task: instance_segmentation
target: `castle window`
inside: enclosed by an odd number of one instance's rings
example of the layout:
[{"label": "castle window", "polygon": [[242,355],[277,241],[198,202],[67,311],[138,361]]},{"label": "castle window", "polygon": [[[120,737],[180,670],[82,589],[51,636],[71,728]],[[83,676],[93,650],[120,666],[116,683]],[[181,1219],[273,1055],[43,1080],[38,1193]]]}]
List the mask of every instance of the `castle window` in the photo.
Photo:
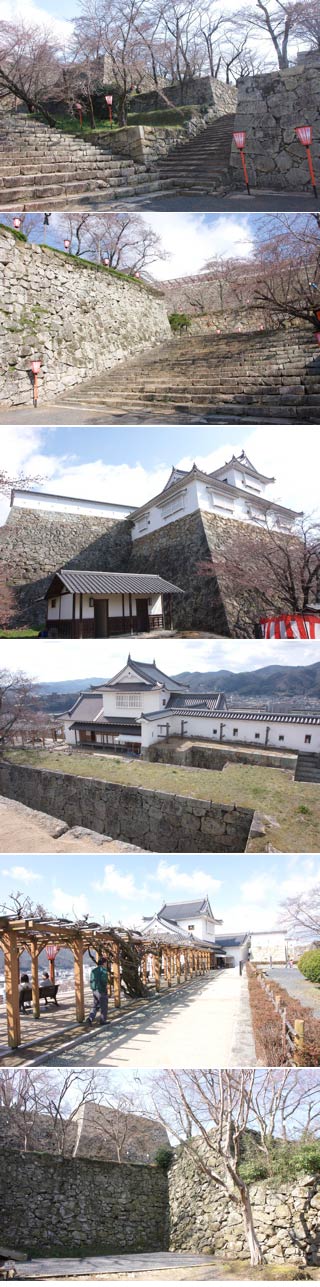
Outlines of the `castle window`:
[{"label": "castle window", "polygon": [[141,697],[137,694],[130,694],[126,695],[116,695],[116,707],[121,709],[128,708],[132,709],[133,708],[138,709],[141,705]]},{"label": "castle window", "polygon": [[284,735],[279,735],[279,742],[284,742]]},{"label": "castle window", "polygon": [[310,744],[311,742],[311,735],[306,735],[304,739],[304,741],[306,744]]},{"label": "castle window", "polygon": [[93,597],[90,597],[89,600],[89,607],[92,608],[94,607],[94,601]]},{"label": "castle window", "polygon": [[238,728],[234,728],[233,731],[233,736],[237,736],[238,734]]},{"label": "castle window", "polygon": [[259,740],[260,738],[260,733],[258,732],[256,732],[255,735],[254,734],[256,740]]},{"label": "castle window", "polygon": [[218,730],[215,727],[213,730],[213,735],[217,735]]},{"label": "castle window", "polygon": [[57,602],[56,598],[55,598],[51,600],[50,603],[51,608],[53,608],[55,607]]},{"label": "castle window", "polygon": [[188,927],[188,931],[193,931],[194,929],[194,924],[189,924]]}]

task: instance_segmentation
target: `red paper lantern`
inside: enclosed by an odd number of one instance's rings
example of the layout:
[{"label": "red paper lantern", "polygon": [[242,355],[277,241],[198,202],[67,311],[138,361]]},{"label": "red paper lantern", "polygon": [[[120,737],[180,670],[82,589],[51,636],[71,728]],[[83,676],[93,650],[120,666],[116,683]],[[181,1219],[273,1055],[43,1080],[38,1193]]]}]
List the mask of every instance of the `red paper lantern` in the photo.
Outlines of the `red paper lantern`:
[{"label": "red paper lantern", "polygon": [[301,127],[296,127],[295,132],[300,142],[305,146],[310,146],[312,142],[312,128],[309,126],[303,126]]},{"label": "red paper lantern", "polygon": [[233,133],[233,139],[237,148],[239,149],[243,149],[245,145],[246,135],[245,131],[239,131]]},{"label": "red paper lantern", "polygon": [[31,369],[34,375],[36,375],[40,372],[41,366],[41,361],[36,360],[31,363]]},{"label": "red paper lantern", "polygon": [[46,951],[47,957],[49,961],[53,961],[55,959],[58,952],[58,947],[52,944],[48,944],[45,949]]}]

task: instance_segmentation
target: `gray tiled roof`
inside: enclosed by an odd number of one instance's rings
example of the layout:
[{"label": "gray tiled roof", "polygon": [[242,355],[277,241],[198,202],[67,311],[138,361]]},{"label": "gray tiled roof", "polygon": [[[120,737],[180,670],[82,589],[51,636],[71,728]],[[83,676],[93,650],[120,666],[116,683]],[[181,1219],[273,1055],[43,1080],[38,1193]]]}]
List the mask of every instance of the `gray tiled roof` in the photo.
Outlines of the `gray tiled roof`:
[{"label": "gray tiled roof", "polygon": [[189,693],[176,696],[171,696],[167,705],[166,709],[172,712],[176,710],[180,713],[180,711],[185,711],[187,715],[193,714],[198,715],[207,714],[212,715],[216,710],[225,708],[225,698],[223,693],[215,692],[205,693],[202,692],[198,693]]},{"label": "gray tiled roof", "polygon": [[[67,590],[71,592],[77,592],[91,594],[106,594],[127,593],[147,595],[154,593],[164,593],[184,594],[182,590],[174,584],[157,575],[84,571],[60,569],[55,575],[60,579]],[[50,585],[45,597],[50,597]]]},{"label": "gray tiled roof", "polygon": [[197,916],[201,914],[210,914],[213,918],[213,914],[209,903],[207,897],[197,900],[164,904],[159,911],[158,915],[170,921],[174,921],[191,916]]}]

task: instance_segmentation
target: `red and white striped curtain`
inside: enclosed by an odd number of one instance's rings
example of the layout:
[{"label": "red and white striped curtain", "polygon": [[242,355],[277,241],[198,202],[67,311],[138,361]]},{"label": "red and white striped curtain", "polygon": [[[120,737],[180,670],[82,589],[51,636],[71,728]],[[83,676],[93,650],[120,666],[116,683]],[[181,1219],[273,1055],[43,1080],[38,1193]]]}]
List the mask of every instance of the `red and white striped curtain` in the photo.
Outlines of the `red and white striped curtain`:
[{"label": "red and white striped curtain", "polygon": [[305,612],[297,615],[289,614],[285,614],[273,617],[265,617],[260,619],[260,623],[264,639],[280,639],[284,638],[301,639],[320,639],[320,613],[318,614]]}]

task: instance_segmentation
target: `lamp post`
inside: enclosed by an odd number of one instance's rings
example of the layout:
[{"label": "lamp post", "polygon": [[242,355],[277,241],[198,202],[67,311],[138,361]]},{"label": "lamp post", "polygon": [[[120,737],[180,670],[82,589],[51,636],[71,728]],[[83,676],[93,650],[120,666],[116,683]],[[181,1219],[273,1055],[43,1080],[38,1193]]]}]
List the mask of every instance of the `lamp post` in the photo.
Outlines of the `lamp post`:
[{"label": "lamp post", "polygon": [[311,182],[312,187],[315,198],[317,199],[317,190],[311,152],[312,134],[312,127],[308,126],[301,126],[299,127],[295,127],[295,133],[301,144],[305,147],[307,156]]},{"label": "lamp post", "polygon": [[82,104],[78,101],[75,105],[77,112],[78,110],[79,116],[79,120],[80,128],[82,128],[83,122],[83,111]]},{"label": "lamp post", "polygon": [[245,156],[244,152],[246,139],[246,131],[237,131],[233,133],[233,139],[235,144],[237,148],[240,152],[243,171],[248,195],[250,195],[250,190],[248,174],[246,164]]},{"label": "lamp post", "polygon": [[111,128],[112,128],[113,124],[113,116],[112,112],[113,100],[113,95],[105,95],[105,99],[108,111],[109,116],[109,120]]},{"label": "lamp post", "polygon": [[15,217],[13,220],[13,226],[15,230],[19,230],[21,226],[21,218],[19,217]]},{"label": "lamp post", "polygon": [[102,262],[105,267],[109,268],[110,264],[109,256],[105,256],[104,258],[103,256]]},{"label": "lamp post", "polygon": [[70,239],[66,238],[64,240],[64,248],[67,253],[70,249],[71,243]]},{"label": "lamp post", "polygon": [[43,228],[44,226],[44,242],[46,242],[46,230],[49,225],[49,222],[51,215],[50,213],[44,213]]},{"label": "lamp post", "polygon": [[38,375],[40,371],[41,367],[41,360],[34,360],[31,364],[31,369],[34,377],[33,384],[33,405],[37,408],[38,398]]}]

